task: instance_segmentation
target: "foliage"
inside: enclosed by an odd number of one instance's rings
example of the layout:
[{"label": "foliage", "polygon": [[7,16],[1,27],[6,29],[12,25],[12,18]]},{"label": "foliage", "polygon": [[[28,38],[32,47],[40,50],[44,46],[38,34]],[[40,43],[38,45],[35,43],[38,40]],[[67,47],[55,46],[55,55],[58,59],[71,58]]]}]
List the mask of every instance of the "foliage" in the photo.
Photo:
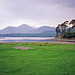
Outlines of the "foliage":
[{"label": "foliage", "polygon": [[[52,43],[0,43],[0,75],[75,75],[75,66],[74,68],[75,64],[75,45],[71,44],[58,44],[54,43],[56,44]],[[21,50],[19,49],[17,50],[12,47],[19,47],[17,46],[27,47],[31,47],[34,49],[25,50]]]},{"label": "foliage", "polygon": [[74,32],[72,28],[71,28],[67,29],[66,35],[65,33],[63,37],[64,38],[69,38],[67,39],[74,38],[75,38],[75,30]]}]

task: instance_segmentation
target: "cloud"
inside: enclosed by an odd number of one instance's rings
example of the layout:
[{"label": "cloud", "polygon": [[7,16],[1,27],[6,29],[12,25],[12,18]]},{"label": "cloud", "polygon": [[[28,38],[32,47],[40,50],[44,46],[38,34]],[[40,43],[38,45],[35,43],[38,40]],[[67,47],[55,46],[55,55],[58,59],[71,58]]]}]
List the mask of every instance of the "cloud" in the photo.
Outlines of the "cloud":
[{"label": "cloud", "polygon": [[70,20],[74,18],[75,18],[74,11],[75,13],[75,1],[73,0],[0,0],[0,12],[1,10],[0,15],[0,22],[1,20],[0,25],[1,28],[9,25],[16,26],[17,26],[23,23],[28,23],[26,24],[37,26],[44,25],[57,26],[58,23],[64,22],[64,20]]}]

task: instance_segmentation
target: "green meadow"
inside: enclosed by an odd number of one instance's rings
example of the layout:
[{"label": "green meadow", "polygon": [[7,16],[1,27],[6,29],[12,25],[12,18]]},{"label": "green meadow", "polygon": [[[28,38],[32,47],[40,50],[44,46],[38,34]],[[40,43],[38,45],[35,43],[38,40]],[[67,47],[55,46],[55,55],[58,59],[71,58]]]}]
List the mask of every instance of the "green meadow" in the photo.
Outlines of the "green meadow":
[{"label": "green meadow", "polygon": [[[75,44],[65,44],[49,43],[0,43],[0,75],[75,75]],[[30,47],[33,49],[24,50],[12,48],[15,47],[20,47],[18,46],[25,47]]]}]

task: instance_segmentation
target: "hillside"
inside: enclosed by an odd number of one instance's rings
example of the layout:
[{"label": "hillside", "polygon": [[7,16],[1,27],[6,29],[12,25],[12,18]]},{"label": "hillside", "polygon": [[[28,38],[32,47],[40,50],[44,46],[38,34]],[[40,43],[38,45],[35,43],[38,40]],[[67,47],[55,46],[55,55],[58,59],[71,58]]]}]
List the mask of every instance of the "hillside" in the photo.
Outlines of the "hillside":
[{"label": "hillside", "polygon": [[31,30],[34,30],[34,28],[28,25],[24,24],[21,25],[17,27],[12,27],[10,26],[5,28],[1,30],[0,29],[0,34],[4,34],[13,33],[26,33]]},{"label": "hillside", "polygon": [[55,31],[55,29],[56,28],[47,26],[44,26],[40,27],[31,31],[28,32],[33,33],[40,33],[48,31],[52,32],[50,31]]},{"label": "hillside", "polygon": [[18,33],[40,33],[48,31],[51,32],[55,32],[55,27],[44,26],[37,28],[32,27],[26,24],[23,24],[17,27],[12,27],[10,26],[5,28],[1,30],[0,29],[0,34],[5,34]]}]

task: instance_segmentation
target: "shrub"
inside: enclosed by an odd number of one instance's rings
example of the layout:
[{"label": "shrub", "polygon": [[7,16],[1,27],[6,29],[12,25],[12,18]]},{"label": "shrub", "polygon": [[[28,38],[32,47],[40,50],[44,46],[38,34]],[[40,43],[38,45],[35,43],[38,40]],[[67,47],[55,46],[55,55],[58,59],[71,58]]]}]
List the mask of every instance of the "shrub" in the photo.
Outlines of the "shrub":
[{"label": "shrub", "polygon": [[71,28],[69,28],[62,38],[66,38],[70,39],[71,38],[75,38],[75,31]]}]

